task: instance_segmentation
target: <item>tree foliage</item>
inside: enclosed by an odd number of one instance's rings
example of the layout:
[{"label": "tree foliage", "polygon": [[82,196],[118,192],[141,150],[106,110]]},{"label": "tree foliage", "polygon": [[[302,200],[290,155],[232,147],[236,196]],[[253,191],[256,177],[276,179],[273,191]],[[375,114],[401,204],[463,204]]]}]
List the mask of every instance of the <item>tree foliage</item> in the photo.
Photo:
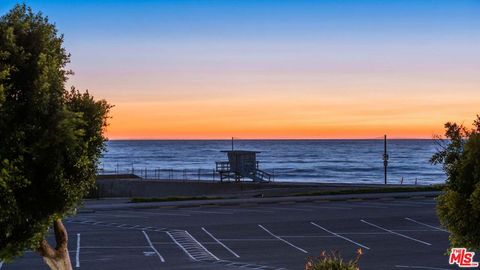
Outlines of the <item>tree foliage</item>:
[{"label": "tree foliage", "polygon": [[480,250],[480,142],[480,116],[477,116],[471,129],[455,123],[446,123],[445,140],[439,140],[440,150],[432,157],[431,162],[435,164],[442,164],[447,177],[447,184],[444,192],[438,199],[437,211],[442,225],[447,228],[450,233],[450,240],[452,247],[464,247],[476,250]]},{"label": "tree foliage", "polygon": [[71,57],[63,46],[63,36],[58,34],[56,26],[40,13],[34,13],[25,5],[17,5],[9,12],[0,18],[0,260],[10,260],[27,249],[38,249],[50,226],[56,221],[73,212],[82,198],[94,185],[97,165],[106,140],[103,133],[111,106],[104,100],[96,101],[88,92],[82,93],[75,89],[66,90],[66,81],[71,73],[66,67]]}]

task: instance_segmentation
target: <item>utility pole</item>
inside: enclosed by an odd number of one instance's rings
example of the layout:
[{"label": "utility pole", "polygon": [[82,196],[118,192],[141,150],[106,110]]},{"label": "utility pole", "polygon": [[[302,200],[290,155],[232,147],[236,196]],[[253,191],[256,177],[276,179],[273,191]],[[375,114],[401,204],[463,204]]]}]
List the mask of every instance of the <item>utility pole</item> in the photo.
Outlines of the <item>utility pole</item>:
[{"label": "utility pole", "polygon": [[384,135],[384,152],[383,156],[384,166],[384,183],[387,184],[387,173],[388,161],[389,157],[387,153],[387,135]]},{"label": "utility pole", "polygon": [[233,152],[234,148],[234,137],[232,137],[231,140],[231,149]]}]

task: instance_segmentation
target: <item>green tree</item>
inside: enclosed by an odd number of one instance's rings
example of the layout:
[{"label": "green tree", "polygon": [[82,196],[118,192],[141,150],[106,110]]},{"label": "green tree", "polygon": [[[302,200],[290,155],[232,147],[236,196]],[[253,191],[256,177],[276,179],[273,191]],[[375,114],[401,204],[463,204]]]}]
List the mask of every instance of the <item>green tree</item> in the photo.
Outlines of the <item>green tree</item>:
[{"label": "green tree", "polygon": [[446,130],[445,135],[446,139],[438,141],[440,148],[438,152],[431,157],[431,162],[435,164],[442,164],[447,177],[446,187],[442,195],[438,197],[437,211],[442,225],[447,228],[450,233],[450,240],[452,247],[464,247],[476,250],[480,250],[480,141],[480,116],[477,115],[477,119],[473,122],[473,128],[469,129],[462,125],[454,123],[445,123]]},{"label": "green tree", "polygon": [[[11,260],[28,249],[37,250],[51,269],[72,269],[67,249],[68,237],[61,219],[73,213],[83,197],[94,187],[98,160],[104,148],[105,137],[103,133],[111,106],[104,100],[95,100],[88,92],[82,93],[75,89],[67,90],[65,84],[71,72],[66,69],[70,56],[63,47],[63,36],[58,34],[55,26],[40,13],[35,14],[25,5],[17,5],[0,19],[0,260]],[[57,246],[52,248],[45,238],[50,226],[53,226]]]}]

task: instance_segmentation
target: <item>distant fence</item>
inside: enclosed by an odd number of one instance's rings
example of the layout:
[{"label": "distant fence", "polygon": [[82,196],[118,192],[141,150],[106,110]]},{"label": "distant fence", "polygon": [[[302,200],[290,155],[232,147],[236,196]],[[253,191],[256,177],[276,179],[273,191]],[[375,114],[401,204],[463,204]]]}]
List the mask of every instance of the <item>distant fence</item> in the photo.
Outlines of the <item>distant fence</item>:
[{"label": "distant fence", "polygon": [[112,170],[98,169],[97,172],[98,175],[119,175],[132,174],[140,177],[144,179],[157,180],[209,180],[214,181],[220,179],[214,169],[165,169],[157,168],[153,169],[149,168],[135,168],[133,167],[128,169],[118,169]]},{"label": "distant fence", "polygon": [[218,173],[215,169],[173,169],[151,168],[143,168],[134,167],[130,168],[117,168],[113,170],[106,170],[102,168],[97,168],[97,175],[121,175],[130,174],[135,175],[144,179],[153,180],[171,180],[206,181],[220,181],[220,177]]},{"label": "distant fence", "polygon": [[[175,169],[139,167],[123,168],[115,167],[117,168],[107,170],[103,168],[97,168],[97,175],[121,175],[130,174],[135,175],[143,179],[154,180],[174,180],[197,181],[220,181],[220,174],[214,169],[207,169],[203,168],[195,169],[192,168],[188,169]],[[424,181],[424,179],[420,179],[415,177],[407,178],[402,177],[398,180],[390,179],[389,184],[404,185],[428,185],[429,183]],[[268,173],[272,175],[271,181],[275,181],[277,176],[274,170],[269,170]],[[284,174],[282,178],[289,179],[288,174]],[[371,183],[376,183],[376,181],[372,181]]]}]

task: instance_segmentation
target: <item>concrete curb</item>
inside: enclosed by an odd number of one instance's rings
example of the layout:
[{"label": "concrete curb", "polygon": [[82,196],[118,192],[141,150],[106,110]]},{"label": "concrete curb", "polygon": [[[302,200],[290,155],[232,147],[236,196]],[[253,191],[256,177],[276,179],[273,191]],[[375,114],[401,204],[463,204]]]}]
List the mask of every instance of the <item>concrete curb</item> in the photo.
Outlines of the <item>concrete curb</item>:
[{"label": "concrete curb", "polygon": [[290,203],[315,202],[349,201],[382,200],[406,199],[411,198],[429,198],[436,197],[442,193],[439,191],[430,191],[428,192],[407,192],[385,193],[356,194],[334,195],[305,196],[291,197],[256,198],[230,199],[208,200],[186,201],[164,202],[130,203],[121,202],[119,203],[100,203],[98,204],[92,203],[79,209],[78,213],[91,213],[97,211],[122,210],[147,209],[164,208],[177,208],[186,207],[209,206],[252,206],[262,204],[270,204],[281,203],[286,204]]}]

